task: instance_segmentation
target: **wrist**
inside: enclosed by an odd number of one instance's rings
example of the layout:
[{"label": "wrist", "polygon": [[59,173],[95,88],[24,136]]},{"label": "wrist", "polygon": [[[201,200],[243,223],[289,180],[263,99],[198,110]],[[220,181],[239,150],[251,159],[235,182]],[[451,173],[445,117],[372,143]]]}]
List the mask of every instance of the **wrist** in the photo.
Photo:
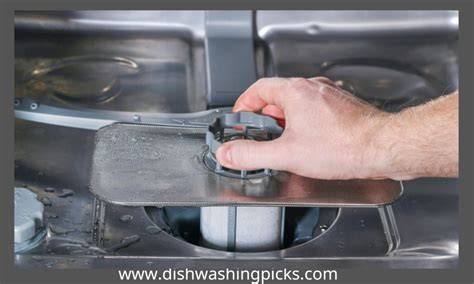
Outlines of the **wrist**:
[{"label": "wrist", "polygon": [[429,149],[433,143],[428,142],[428,138],[426,132],[425,120],[419,107],[413,107],[397,113],[392,113],[388,114],[378,129],[373,138],[373,143],[371,147],[372,155],[372,178],[384,178],[398,180],[407,180],[423,176],[430,176],[429,167],[423,165],[427,163],[425,156],[429,154]]},{"label": "wrist", "polygon": [[410,131],[410,126],[406,125],[408,121],[404,113],[394,113],[380,112],[375,118],[371,119],[366,127],[370,130],[366,131],[367,136],[365,150],[363,157],[361,168],[366,169],[365,173],[363,173],[363,178],[374,179],[395,179],[399,180],[411,178],[408,171],[403,167],[403,163],[397,159],[405,155],[400,155],[400,141],[410,135],[405,132]]}]

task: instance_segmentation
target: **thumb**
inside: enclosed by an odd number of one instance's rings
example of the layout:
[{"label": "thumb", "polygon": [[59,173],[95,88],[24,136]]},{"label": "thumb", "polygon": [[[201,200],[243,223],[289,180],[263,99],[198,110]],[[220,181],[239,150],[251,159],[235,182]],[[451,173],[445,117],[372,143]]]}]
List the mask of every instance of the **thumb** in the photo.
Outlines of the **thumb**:
[{"label": "thumb", "polygon": [[283,162],[287,159],[282,159],[281,156],[285,154],[285,150],[281,145],[281,138],[270,141],[258,141],[241,139],[228,142],[219,147],[216,153],[216,158],[222,166],[232,169],[241,170],[253,170],[267,168],[278,170],[282,170]]}]

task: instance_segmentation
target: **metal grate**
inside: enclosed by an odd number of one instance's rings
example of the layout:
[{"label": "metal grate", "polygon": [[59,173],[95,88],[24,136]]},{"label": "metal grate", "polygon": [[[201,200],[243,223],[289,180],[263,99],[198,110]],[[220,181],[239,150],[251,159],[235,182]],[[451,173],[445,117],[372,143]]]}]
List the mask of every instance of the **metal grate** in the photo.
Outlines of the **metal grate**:
[{"label": "metal grate", "polygon": [[256,179],[239,179],[222,176],[210,171],[203,162],[207,149],[205,138],[206,128],[172,127],[117,123],[97,130],[90,176],[90,189],[98,198],[111,203],[130,206],[228,206],[237,205],[323,207],[374,207],[393,202],[402,194],[401,183],[389,180],[371,181],[365,180],[331,181],[315,180],[284,172],[278,172],[274,175]]}]

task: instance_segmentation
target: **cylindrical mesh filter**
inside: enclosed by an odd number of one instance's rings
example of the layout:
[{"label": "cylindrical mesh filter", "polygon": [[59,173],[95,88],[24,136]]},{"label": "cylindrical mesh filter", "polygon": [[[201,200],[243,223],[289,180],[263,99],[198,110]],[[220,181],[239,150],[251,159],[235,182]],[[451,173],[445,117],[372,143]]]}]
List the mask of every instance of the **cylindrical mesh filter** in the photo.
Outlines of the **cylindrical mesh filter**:
[{"label": "cylindrical mesh filter", "polygon": [[200,226],[203,245],[210,248],[232,251],[243,252],[253,252],[275,250],[280,248],[282,240],[282,232],[284,216],[284,207],[201,207],[201,221]]}]

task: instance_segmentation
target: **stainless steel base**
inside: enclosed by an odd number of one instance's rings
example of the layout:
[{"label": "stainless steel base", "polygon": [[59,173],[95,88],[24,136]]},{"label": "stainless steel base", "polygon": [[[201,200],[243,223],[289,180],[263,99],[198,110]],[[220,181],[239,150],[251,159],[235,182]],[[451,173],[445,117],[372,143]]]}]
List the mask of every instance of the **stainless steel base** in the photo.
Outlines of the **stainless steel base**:
[{"label": "stainless steel base", "polygon": [[[75,268],[98,267],[130,268],[147,266],[167,268],[171,265],[201,267],[244,267],[248,265],[238,260],[247,259],[259,259],[262,268],[267,266],[303,268],[308,265],[328,268],[357,267],[453,268],[457,266],[458,260],[457,191],[457,181],[448,179],[424,179],[405,183],[405,194],[392,206],[380,209],[370,208],[342,208],[335,223],[324,233],[315,239],[304,244],[286,249],[260,253],[236,253],[212,250],[188,243],[156,228],[143,209],[106,204],[95,199],[86,187],[94,135],[91,131],[39,124],[16,120],[15,176],[18,186],[28,186],[41,197],[48,197],[52,204],[45,207],[45,219],[50,231],[45,241],[31,251],[15,254],[15,267]],[[74,195],[63,198],[58,197],[62,188],[74,189]],[[45,187],[54,187],[56,192],[44,192]]]}]

